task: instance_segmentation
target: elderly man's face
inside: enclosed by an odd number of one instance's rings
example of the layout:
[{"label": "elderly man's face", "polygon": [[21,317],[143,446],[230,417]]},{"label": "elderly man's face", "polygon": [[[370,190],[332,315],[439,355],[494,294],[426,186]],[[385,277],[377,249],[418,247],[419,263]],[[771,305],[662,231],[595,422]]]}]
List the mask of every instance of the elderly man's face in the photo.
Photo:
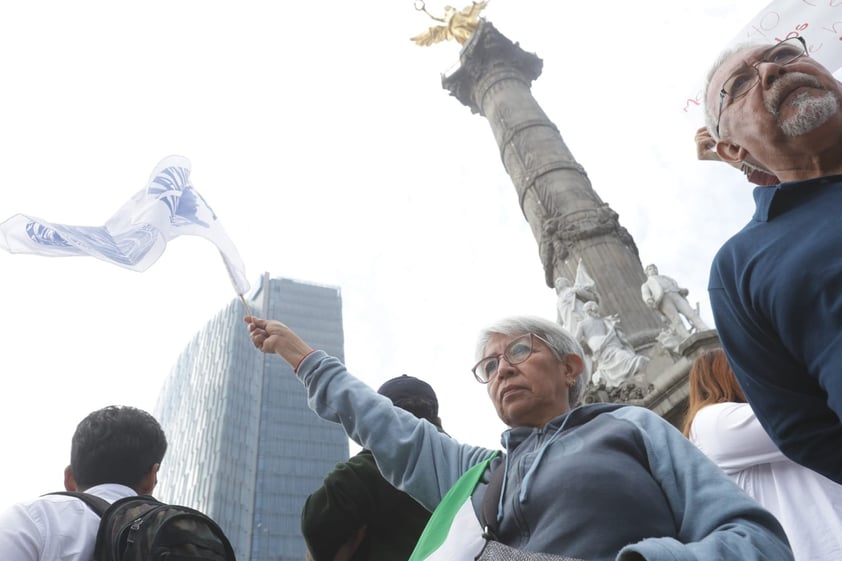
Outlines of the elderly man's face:
[{"label": "elderly man's face", "polygon": [[[523,362],[511,366],[503,357],[500,363],[498,371],[487,386],[487,390],[501,420],[510,427],[541,427],[551,420],[569,411],[569,386],[582,372],[582,360],[574,355],[567,355],[560,362],[551,350],[542,341],[535,339],[532,354]],[[514,337],[495,334],[490,339],[485,349],[485,356],[500,355]]]},{"label": "elderly man's face", "polygon": [[[734,100],[726,96],[722,104],[719,124],[722,141],[742,147],[759,162],[773,169],[780,158],[821,149],[823,143],[833,140],[842,130],[838,101],[842,92],[840,85],[826,69],[810,57],[804,56],[785,65],[764,62],[757,65],[759,81],[747,94]],[[769,47],[756,47],[734,54],[722,64],[712,77],[707,97],[709,107],[718,108],[720,104],[720,91],[727,79],[739,69],[755,63]]]}]

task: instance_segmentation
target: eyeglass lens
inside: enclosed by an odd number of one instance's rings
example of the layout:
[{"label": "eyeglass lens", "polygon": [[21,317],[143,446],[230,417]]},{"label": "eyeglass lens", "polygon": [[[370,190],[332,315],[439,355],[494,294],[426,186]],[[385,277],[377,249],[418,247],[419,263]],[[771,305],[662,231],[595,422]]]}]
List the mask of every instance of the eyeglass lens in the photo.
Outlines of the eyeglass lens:
[{"label": "eyeglass lens", "polygon": [[744,67],[736,72],[724,83],[723,90],[732,99],[745,95],[759,80],[758,63],[774,63],[780,65],[789,64],[806,53],[804,45],[799,38],[793,38],[782,42],[765,52],[757,62],[750,66]]},{"label": "eyeglass lens", "polygon": [[[528,334],[516,338],[509,343],[505,348],[502,356],[511,365],[518,364],[526,360],[530,355],[532,351],[532,336]],[[500,364],[500,355],[496,356],[490,356],[483,359],[475,366],[474,371],[475,375],[483,382],[487,382],[496,374]]]}]

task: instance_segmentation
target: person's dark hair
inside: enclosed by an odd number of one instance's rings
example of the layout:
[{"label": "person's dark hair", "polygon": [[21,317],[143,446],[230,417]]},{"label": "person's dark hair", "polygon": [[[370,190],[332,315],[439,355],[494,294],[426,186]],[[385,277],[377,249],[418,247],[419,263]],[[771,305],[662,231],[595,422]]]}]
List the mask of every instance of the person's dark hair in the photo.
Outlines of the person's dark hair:
[{"label": "person's dark hair", "polygon": [[688,380],[689,389],[688,408],[683,428],[684,435],[689,437],[691,427],[694,419],[699,410],[708,405],[719,403],[747,403],[746,399],[727,360],[725,353],[720,349],[716,349],[705,352],[696,358],[691,367]]},{"label": "person's dark hair", "polygon": [[73,436],[71,450],[71,470],[80,491],[99,484],[112,483],[135,488],[149,472],[153,465],[162,461],[167,448],[166,437],[158,422],[147,412],[129,406],[109,406],[91,413],[79,423]]}]

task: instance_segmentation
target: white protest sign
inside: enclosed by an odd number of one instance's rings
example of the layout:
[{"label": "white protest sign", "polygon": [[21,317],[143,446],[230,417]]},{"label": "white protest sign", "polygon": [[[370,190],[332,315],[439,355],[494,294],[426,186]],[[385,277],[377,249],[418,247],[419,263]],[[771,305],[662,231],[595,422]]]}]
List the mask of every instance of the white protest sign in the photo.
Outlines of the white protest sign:
[{"label": "white protest sign", "polygon": [[[726,45],[720,51],[741,43],[775,43],[794,37],[801,36],[806,40],[809,54],[834,73],[842,67],[842,0],[775,0],[762,10]],[[704,122],[703,109],[703,75],[696,86],[693,94],[686,97],[681,103],[681,111],[698,126]],[[711,66],[717,54],[712,53]]]}]

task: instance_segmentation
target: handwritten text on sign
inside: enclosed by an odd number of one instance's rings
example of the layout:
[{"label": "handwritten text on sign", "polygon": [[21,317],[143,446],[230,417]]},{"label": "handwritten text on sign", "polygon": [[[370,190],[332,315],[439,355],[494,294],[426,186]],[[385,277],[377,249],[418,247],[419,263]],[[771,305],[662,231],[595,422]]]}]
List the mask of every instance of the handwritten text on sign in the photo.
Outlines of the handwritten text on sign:
[{"label": "handwritten text on sign", "polygon": [[[842,0],[774,0],[748,23],[724,49],[742,43],[773,43],[795,37],[802,36],[806,40],[809,54],[833,72],[842,68]],[[703,84],[697,86],[695,95],[689,96],[681,104],[683,112],[697,123],[702,123]]]}]

